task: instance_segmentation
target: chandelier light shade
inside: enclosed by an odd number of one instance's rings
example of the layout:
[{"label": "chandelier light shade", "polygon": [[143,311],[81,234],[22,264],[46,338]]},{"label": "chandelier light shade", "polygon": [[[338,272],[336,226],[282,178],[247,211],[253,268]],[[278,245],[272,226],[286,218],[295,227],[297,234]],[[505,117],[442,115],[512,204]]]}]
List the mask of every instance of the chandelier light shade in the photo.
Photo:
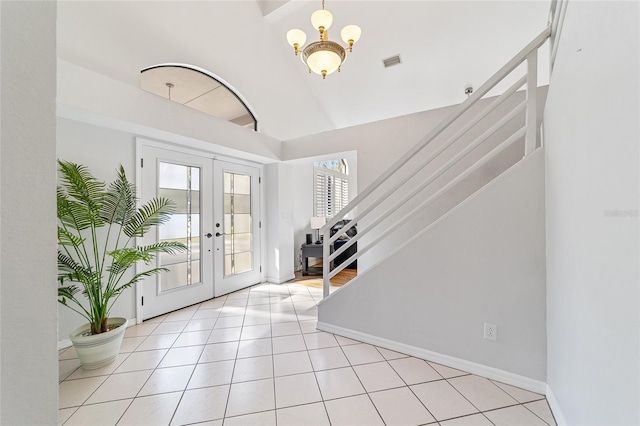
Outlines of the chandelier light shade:
[{"label": "chandelier light shade", "polygon": [[307,35],[301,30],[297,29],[293,29],[287,32],[287,40],[290,45],[294,47],[297,55],[299,47],[303,45],[306,41]]},{"label": "chandelier light shade", "polygon": [[345,47],[328,39],[328,30],[331,26],[333,22],[333,16],[329,11],[324,9],[324,0],[322,0],[322,9],[315,11],[311,16],[311,22],[313,26],[319,33],[319,40],[311,42],[304,49],[303,47],[307,37],[303,30],[293,29],[288,32],[286,37],[288,42],[294,49],[295,56],[301,53],[300,58],[306,65],[309,71],[321,75],[325,79],[327,75],[340,70],[342,65],[346,59],[347,48],[352,53],[353,44],[359,40],[361,33],[361,29],[356,25],[348,25],[343,28],[340,35],[347,46]]},{"label": "chandelier light shade", "polygon": [[329,29],[333,21],[333,15],[327,10],[322,9],[314,12],[311,16],[311,22],[314,28],[315,28],[321,33]]},{"label": "chandelier light shade", "polygon": [[341,34],[343,41],[349,45],[350,53],[352,50],[353,44],[359,40],[361,33],[361,28],[356,25],[347,25],[342,29]]}]

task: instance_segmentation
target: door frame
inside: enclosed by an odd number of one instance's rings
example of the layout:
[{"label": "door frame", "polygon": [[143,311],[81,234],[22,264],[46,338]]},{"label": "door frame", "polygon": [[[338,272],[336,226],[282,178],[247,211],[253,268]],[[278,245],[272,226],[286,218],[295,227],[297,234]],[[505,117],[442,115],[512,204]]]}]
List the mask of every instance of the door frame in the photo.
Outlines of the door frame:
[{"label": "door frame", "polygon": [[[262,183],[264,168],[264,164],[238,158],[224,155],[211,151],[199,149],[195,149],[184,144],[172,143],[153,140],[140,137],[136,137],[135,152],[135,177],[137,194],[138,200],[141,198],[142,184],[142,175],[141,171],[142,155],[142,147],[147,146],[192,155],[199,156],[213,160],[219,160],[246,166],[254,167],[258,169],[259,182],[259,195],[260,199],[259,208],[259,221],[266,224],[265,217],[265,199],[264,186]],[[137,282],[135,286],[136,323],[142,323],[142,282]],[[266,226],[259,227],[260,241],[260,266],[265,266],[266,244]],[[260,281],[265,282],[266,267],[261,269],[260,276]],[[142,272],[142,268],[140,264],[136,264],[136,273]],[[215,285],[215,268],[214,270],[214,287]],[[140,200],[137,205],[140,206]]]}]

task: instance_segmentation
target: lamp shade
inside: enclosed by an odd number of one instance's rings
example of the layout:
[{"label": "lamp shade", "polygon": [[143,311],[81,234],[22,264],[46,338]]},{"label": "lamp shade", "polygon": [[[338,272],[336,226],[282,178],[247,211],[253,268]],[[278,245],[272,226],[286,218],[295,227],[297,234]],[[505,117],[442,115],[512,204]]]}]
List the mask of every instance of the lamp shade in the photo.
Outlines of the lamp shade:
[{"label": "lamp shade", "polygon": [[310,220],[311,225],[311,229],[319,229],[326,224],[326,217],[312,217]]},{"label": "lamp shade", "polygon": [[314,12],[311,16],[311,22],[314,28],[319,30],[321,26],[326,30],[328,30],[332,24],[333,18],[332,14],[326,10],[322,9]]},{"label": "lamp shade", "polygon": [[306,61],[307,65],[314,73],[322,75],[330,74],[336,71],[342,63],[342,59],[339,54],[331,50],[317,50],[309,55]]},{"label": "lamp shade", "polygon": [[350,43],[350,40],[353,44],[358,41],[361,35],[361,30],[359,26],[355,25],[346,25],[341,31],[341,37],[345,43]]},{"label": "lamp shade", "polygon": [[286,36],[288,42],[291,46],[295,46],[295,44],[298,44],[298,46],[303,46],[306,41],[307,36],[306,35],[304,31],[297,29],[293,29],[289,31],[288,31]]}]

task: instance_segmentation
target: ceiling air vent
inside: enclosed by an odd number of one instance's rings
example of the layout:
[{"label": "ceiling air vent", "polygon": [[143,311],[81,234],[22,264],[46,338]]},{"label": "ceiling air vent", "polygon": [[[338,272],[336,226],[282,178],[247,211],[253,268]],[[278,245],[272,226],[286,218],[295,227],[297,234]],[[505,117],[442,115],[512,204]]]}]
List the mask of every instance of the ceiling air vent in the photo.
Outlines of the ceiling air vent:
[{"label": "ceiling air vent", "polygon": [[401,60],[399,55],[395,55],[397,56],[390,57],[386,59],[383,60],[384,67],[387,68],[392,66],[397,65],[401,63]]}]

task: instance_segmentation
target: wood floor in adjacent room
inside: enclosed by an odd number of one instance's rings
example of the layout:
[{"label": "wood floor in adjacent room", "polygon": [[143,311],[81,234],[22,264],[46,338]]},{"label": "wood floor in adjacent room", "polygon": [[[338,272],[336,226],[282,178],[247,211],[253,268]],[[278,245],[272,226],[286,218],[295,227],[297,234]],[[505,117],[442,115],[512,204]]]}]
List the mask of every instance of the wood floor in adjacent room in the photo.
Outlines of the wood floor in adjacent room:
[{"label": "wood floor in adjacent room", "polygon": [[[295,275],[294,283],[311,287],[318,288],[322,288],[323,284],[323,279],[321,274],[313,275],[303,276],[301,272],[297,271]],[[332,286],[339,287],[347,283],[357,275],[357,269],[344,269],[334,277],[330,281]]]}]

